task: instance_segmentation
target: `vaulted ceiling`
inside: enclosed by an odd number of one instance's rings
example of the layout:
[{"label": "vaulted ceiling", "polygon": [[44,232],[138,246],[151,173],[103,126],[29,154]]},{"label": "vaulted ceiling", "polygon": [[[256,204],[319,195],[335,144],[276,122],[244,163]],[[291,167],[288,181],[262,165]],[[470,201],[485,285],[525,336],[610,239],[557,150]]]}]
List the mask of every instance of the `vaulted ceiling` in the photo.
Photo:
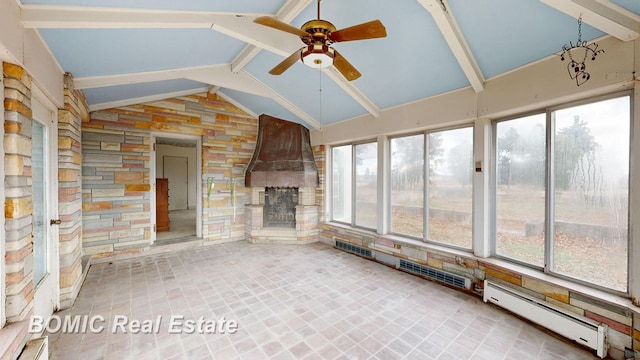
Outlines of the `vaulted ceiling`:
[{"label": "vaulted ceiling", "polygon": [[486,80],[560,53],[563,45],[577,40],[578,18],[582,18],[582,40],[590,41],[603,36],[613,36],[625,42],[640,37],[640,1],[636,0],[352,0],[321,0],[321,17],[331,22],[339,29],[376,19],[386,26],[387,38],[337,43],[333,45],[363,75],[350,83],[333,66],[323,70],[313,69],[299,62],[280,76],[269,75],[269,70],[303,45],[298,37],[253,23],[257,16],[269,15],[297,27],[316,17],[316,0],[90,0],[22,0],[21,20],[25,28],[36,28],[63,70],[74,74],[77,89],[83,89],[92,110],[114,107],[208,91],[216,93],[253,115],[266,114],[299,122],[311,129],[363,115],[377,117],[381,110],[467,87],[481,93]]}]

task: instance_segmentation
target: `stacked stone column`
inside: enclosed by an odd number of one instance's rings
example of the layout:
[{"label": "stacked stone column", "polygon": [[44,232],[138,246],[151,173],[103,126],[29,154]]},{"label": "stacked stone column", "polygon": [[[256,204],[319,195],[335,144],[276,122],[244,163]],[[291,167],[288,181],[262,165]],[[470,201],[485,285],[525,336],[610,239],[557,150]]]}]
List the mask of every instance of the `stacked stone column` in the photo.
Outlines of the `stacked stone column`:
[{"label": "stacked stone column", "polygon": [[4,188],[5,194],[5,222],[4,227],[6,242],[5,266],[6,270],[6,316],[7,322],[19,321],[27,318],[32,310],[34,293],[33,274],[32,210],[31,163],[32,114],[31,105],[31,78],[21,67],[7,63],[3,63],[4,103],[4,147],[5,157],[4,161],[5,171]]},{"label": "stacked stone column", "polygon": [[81,265],[82,247],[82,184],[81,169],[82,165],[81,144],[81,121],[88,119],[88,106],[82,92],[74,89],[72,74],[66,74],[64,84],[65,108],[58,111],[58,195],[59,218],[62,222],[59,227],[60,283],[60,308],[67,308],[72,305],[81,287],[83,270]]}]

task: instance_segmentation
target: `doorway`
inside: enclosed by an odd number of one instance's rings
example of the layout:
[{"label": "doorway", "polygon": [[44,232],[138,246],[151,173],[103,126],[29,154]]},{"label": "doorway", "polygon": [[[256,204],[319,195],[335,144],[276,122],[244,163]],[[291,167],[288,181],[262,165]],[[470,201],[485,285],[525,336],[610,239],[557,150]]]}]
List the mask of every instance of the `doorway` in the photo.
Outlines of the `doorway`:
[{"label": "doorway", "polygon": [[35,290],[33,315],[48,317],[59,307],[59,281],[58,216],[58,204],[57,197],[58,193],[57,144],[57,111],[55,106],[43,95],[36,89],[32,100],[33,118],[31,125],[31,155],[32,225],[33,247],[33,273]]},{"label": "doorway", "polygon": [[[152,161],[155,165],[152,177],[157,184],[164,183],[168,189],[166,193],[167,198],[163,199],[164,194],[156,192],[156,204],[162,205],[166,199],[166,208],[160,209],[154,204],[156,224],[164,223],[166,219],[169,226],[159,228],[155,234],[154,245],[161,245],[193,240],[201,238],[201,212],[200,189],[201,183],[200,178],[201,170],[198,165],[200,161],[200,138],[181,135],[163,133],[153,137],[155,149]],[[163,186],[154,188],[162,190]],[[168,219],[163,218],[165,213]]]}]

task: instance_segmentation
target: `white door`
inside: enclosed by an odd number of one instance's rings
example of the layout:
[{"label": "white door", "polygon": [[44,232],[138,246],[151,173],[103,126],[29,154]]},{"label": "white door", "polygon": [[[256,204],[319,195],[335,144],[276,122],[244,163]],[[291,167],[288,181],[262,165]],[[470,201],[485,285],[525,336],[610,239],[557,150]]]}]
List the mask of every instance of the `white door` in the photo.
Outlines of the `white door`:
[{"label": "white door", "polygon": [[34,119],[32,123],[32,179],[33,233],[33,271],[35,291],[34,304],[34,315],[45,316],[50,316],[59,305],[59,271],[58,248],[58,225],[54,222],[58,219],[57,198],[57,128],[55,110],[49,110],[37,100],[32,99]]},{"label": "white door", "polygon": [[164,156],[163,161],[163,176],[168,179],[169,195],[169,210],[181,210],[188,209],[188,157],[170,156]]}]

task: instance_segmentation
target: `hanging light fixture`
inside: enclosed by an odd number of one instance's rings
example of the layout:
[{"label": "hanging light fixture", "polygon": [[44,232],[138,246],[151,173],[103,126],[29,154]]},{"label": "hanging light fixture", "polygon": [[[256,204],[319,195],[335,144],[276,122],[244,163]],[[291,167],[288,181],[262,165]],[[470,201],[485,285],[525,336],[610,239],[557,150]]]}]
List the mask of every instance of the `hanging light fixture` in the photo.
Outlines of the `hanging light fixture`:
[{"label": "hanging light fixture", "polygon": [[334,50],[328,46],[320,43],[321,44],[315,44],[309,45],[301,50],[301,54],[302,60],[304,64],[313,68],[325,68],[331,66],[333,62],[335,54]]},{"label": "hanging light fixture", "polygon": [[595,61],[597,55],[604,52],[604,50],[598,48],[598,44],[594,43],[589,43],[586,41],[582,41],[581,36],[582,15],[580,15],[578,19],[578,38],[576,43],[574,44],[570,41],[569,43],[562,46],[562,52],[559,54],[561,61],[568,60],[567,70],[571,79],[575,79],[578,87],[590,79],[591,75],[586,70],[586,60],[590,57],[592,61]]}]

